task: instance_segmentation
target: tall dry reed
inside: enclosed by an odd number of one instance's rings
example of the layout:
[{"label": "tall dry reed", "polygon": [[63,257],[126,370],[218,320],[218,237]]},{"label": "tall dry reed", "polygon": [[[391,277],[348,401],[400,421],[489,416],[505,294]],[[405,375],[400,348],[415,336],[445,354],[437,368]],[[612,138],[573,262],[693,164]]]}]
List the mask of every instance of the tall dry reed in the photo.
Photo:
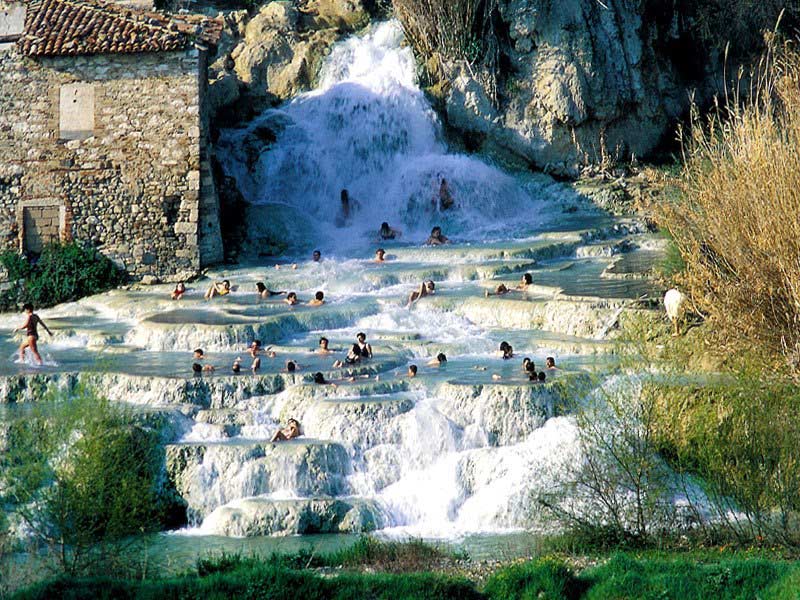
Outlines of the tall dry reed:
[{"label": "tall dry reed", "polygon": [[663,207],[662,219],[678,245],[687,267],[682,281],[696,306],[709,317],[723,344],[767,352],[770,356],[786,356],[796,368],[800,362],[800,53],[786,46],[769,53],[761,62],[753,78],[752,91],[743,103],[736,93],[705,120],[695,114],[690,128],[683,136],[684,161],[682,201]]}]

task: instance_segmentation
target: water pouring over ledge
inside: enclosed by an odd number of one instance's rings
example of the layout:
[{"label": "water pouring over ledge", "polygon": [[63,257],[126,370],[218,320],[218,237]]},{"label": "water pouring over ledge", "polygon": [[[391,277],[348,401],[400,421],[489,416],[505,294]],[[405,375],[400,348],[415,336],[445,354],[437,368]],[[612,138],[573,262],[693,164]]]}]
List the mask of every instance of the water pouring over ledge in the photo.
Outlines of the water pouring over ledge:
[{"label": "water pouring over ledge", "polygon": [[[232,279],[241,289],[224,298],[203,302],[201,289],[191,289],[179,305],[168,300],[168,289],[113,293],[56,309],[75,332],[60,342],[65,349],[82,334],[108,348],[114,337],[124,373],[92,374],[109,394],[159,410],[191,405],[191,413],[175,426],[182,431],[168,447],[172,476],[198,527],[183,533],[236,536],[377,530],[390,534],[454,538],[477,532],[550,531],[533,501],[535,491],[547,487],[578,456],[573,419],[555,414],[554,405],[586,391],[584,367],[602,366],[603,338],[627,300],[638,296],[638,280],[603,279],[626,233],[567,188],[542,175],[509,174],[476,158],[448,152],[437,118],[415,81],[414,60],[397,23],[389,21],[337,45],[324,65],[319,89],[264,113],[245,128],[224,132],[218,153],[228,173],[235,176],[250,206],[245,218],[255,247],[264,231],[290,245],[281,262],[297,260],[300,268],[276,270],[261,258],[235,269],[221,268],[211,276]],[[330,338],[332,347],[345,348],[359,330],[367,331],[376,349],[369,382],[341,383],[338,389],[314,387],[303,375],[319,369],[332,379],[331,359],[310,353],[321,334]],[[226,367],[253,338],[276,347],[280,361],[266,361],[259,376],[218,373],[187,381],[182,356],[199,346]],[[562,385],[532,387],[515,361],[504,361],[493,354],[500,340],[510,340],[520,357],[530,355],[541,365],[545,355],[555,354],[564,370],[550,376]],[[317,288],[326,291],[327,305],[315,309],[256,299],[253,284],[261,280],[308,298]],[[374,237],[382,220],[405,231],[401,239],[385,243],[391,260],[379,266],[369,260],[378,244]],[[290,415],[302,421],[305,437],[284,445],[267,443],[271,432]],[[529,270],[538,284],[527,294],[501,298],[484,297],[498,282],[514,285]],[[91,371],[92,353],[55,351],[61,370]],[[423,277],[437,279],[437,293],[408,310],[404,300]],[[422,364],[440,351],[450,356],[446,368],[423,367],[414,382],[402,377],[408,363]],[[433,225],[441,225],[454,244],[437,248],[419,247]],[[446,179],[456,205],[444,212],[437,204],[441,176]],[[284,358],[295,358],[307,368],[299,377],[279,373]],[[348,219],[341,214],[340,191],[347,188],[353,201]],[[323,262],[308,262],[311,248],[323,250]]]},{"label": "water pouring over ledge", "polygon": [[[546,199],[552,181],[545,177],[515,178],[473,157],[448,152],[437,117],[416,82],[416,65],[411,49],[403,44],[402,28],[396,20],[374,25],[364,36],[351,38],[335,46],[322,69],[319,87],[276,109],[266,111],[244,129],[225,131],[220,141],[220,157],[250,204],[278,207],[279,223],[291,222],[298,232],[290,242],[295,249],[318,247],[329,253],[344,254],[372,245],[379,226],[384,221],[405,231],[404,241],[423,242],[434,225],[441,225],[448,235],[463,242],[512,237],[540,229],[548,219]],[[454,207],[444,211],[437,205],[442,178],[454,201]],[[346,188],[352,203],[349,218],[343,218],[339,195]]]}]

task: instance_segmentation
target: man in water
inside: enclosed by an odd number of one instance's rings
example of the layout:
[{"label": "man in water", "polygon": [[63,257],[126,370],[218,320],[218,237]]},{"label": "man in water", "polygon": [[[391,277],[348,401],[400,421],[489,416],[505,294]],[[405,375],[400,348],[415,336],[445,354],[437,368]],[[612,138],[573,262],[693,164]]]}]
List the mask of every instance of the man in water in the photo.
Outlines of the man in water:
[{"label": "man in water", "polygon": [[297,295],[295,292],[289,292],[284,300],[288,305],[292,306],[298,304],[298,300]]},{"label": "man in water", "polygon": [[38,332],[38,324],[42,326],[52,338],[52,333],[40,317],[34,313],[34,309],[32,303],[27,303],[22,307],[27,317],[25,323],[20,327],[16,329],[17,331],[26,330],[26,340],[19,348],[20,361],[24,362],[25,358],[25,349],[28,348],[36,361],[40,366],[43,362],[38,350],[37,342],[39,337]]},{"label": "man in water", "polygon": [[299,437],[301,434],[300,424],[296,419],[292,418],[288,420],[286,428],[277,430],[271,439],[271,442],[286,441]]},{"label": "man in water", "polygon": [[329,348],[329,340],[325,337],[321,337],[319,340],[319,347],[317,351],[322,354],[328,354],[332,352]]},{"label": "man in water", "polygon": [[447,356],[443,353],[439,353],[436,357],[430,360],[426,365],[429,366],[439,367],[447,362]]},{"label": "man in water", "polygon": [[445,236],[442,233],[441,227],[435,226],[432,230],[430,236],[425,243],[427,245],[442,245],[450,243],[450,239]]},{"label": "man in water", "polygon": [[261,342],[257,340],[254,340],[248,349],[248,352],[253,359],[251,366],[251,369],[254,374],[260,369],[261,363],[261,359],[260,355],[261,349]]},{"label": "man in water", "polygon": [[379,240],[393,240],[400,237],[402,234],[402,232],[389,226],[388,222],[382,222],[379,232]]},{"label": "man in water", "polygon": [[454,203],[454,201],[450,192],[446,179],[442,178],[439,190],[439,207],[442,212],[452,207]]},{"label": "man in water", "polygon": [[374,262],[381,263],[385,262],[385,250],[382,248],[380,248],[376,250]]},{"label": "man in water", "polygon": [[426,296],[435,294],[435,284],[432,280],[428,280],[423,282],[417,290],[412,291],[410,295],[407,303],[407,307],[410,307],[413,303]]},{"label": "man in water", "polygon": [[407,377],[409,378],[413,378],[417,376],[418,369],[417,365],[411,364],[413,365],[409,365],[407,373]]},{"label": "man in water", "polygon": [[321,260],[321,252],[318,250],[314,250],[312,254],[312,261],[315,262],[320,262]]},{"label": "man in water", "polygon": [[310,300],[308,303],[309,306],[320,306],[325,304],[324,295],[323,291],[317,291],[314,299]]}]

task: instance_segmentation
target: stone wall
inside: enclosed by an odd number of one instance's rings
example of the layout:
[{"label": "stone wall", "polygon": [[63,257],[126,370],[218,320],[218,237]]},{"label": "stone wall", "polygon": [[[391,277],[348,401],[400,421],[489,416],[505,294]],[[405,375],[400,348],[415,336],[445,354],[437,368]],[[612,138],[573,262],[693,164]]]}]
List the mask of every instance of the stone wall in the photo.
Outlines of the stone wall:
[{"label": "stone wall", "polygon": [[31,59],[20,55],[10,43],[0,48],[0,221],[3,227],[0,243],[6,247],[19,247],[25,243],[25,220],[24,205],[57,207],[60,212],[59,235],[64,239],[88,240],[135,277],[183,278],[223,256],[218,221],[218,204],[209,165],[208,119],[202,102],[206,83],[206,52],[195,48],[180,52]]}]

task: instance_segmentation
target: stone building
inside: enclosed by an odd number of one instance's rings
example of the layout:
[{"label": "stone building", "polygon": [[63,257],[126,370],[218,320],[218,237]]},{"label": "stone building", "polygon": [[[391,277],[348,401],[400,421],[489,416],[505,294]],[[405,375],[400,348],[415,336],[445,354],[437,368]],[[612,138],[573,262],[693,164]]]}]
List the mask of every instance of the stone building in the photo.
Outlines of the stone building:
[{"label": "stone building", "polygon": [[124,5],[90,0],[37,0],[22,2],[0,0],[0,246],[35,254],[50,240],[88,240],[135,277],[155,276],[164,279],[184,277],[222,258],[218,199],[211,170],[206,102],[208,55],[220,39],[221,22],[199,16],[169,16]]}]

